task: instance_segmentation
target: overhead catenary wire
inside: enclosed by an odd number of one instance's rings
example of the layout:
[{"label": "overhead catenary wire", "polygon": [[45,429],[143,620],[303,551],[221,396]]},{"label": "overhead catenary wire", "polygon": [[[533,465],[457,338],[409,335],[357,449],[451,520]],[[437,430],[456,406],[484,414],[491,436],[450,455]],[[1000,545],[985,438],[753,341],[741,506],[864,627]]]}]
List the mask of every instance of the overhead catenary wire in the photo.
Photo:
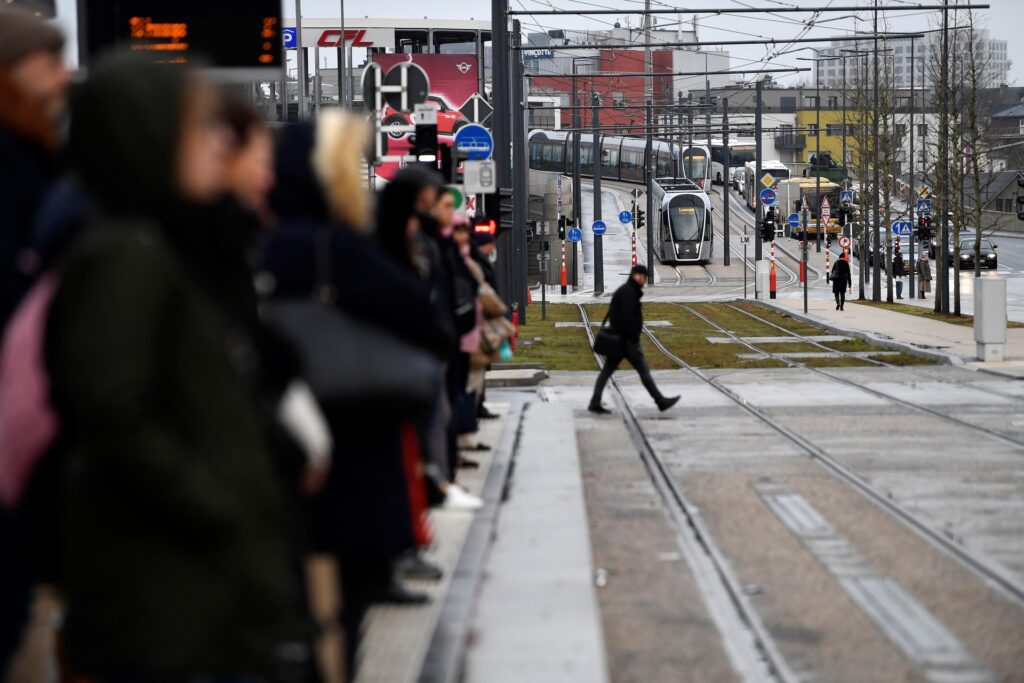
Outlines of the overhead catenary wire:
[{"label": "overhead catenary wire", "polygon": [[[855,5],[834,7],[810,7],[792,6],[775,8],[755,7],[693,8],[635,9],[624,8],[618,9],[590,9],[578,10],[566,9],[507,11],[510,16],[521,15],[544,16],[570,15],[577,16],[621,15],[700,14],[716,15],[765,13],[769,14],[788,13],[849,12],[864,11],[866,7]],[[907,11],[935,11],[947,9],[990,9],[990,5],[986,4],[956,5],[950,4],[928,5],[918,4],[901,7],[885,7],[886,11],[902,12]]]}]

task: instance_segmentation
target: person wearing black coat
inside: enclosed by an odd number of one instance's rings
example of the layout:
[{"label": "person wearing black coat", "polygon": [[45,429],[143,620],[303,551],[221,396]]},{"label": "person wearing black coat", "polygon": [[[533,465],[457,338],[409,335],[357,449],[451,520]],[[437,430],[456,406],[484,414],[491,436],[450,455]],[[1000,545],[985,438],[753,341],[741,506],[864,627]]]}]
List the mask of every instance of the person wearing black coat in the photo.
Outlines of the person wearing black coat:
[{"label": "person wearing black coat", "polygon": [[602,406],[601,399],[605,385],[624,358],[628,360],[638,372],[643,384],[661,411],[669,410],[681,397],[665,397],[656,386],[643,352],[640,340],[643,329],[643,321],[641,300],[643,293],[643,288],[647,281],[648,272],[646,266],[638,265],[632,268],[629,279],[615,291],[609,306],[608,321],[612,331],[622,338],[621,353],[606,357],[604,365],[598,377],[588,409],[593,413],[602,414],[610,412]]},{"label": "person wearing black coat", "polygon": [[896,299],[902,299],[903,286],[904,284],[903,279],[906,275],[906,265],[898,245],[894,252],[892,264],[892,271],[895,283],[896,295]]},{"label": "person wearing black coat", "polygon": [[833,265],[830,276],[837,310],[844,310],[846,294],[849,290],[852,294],[852,279],[849,261],[845,251],[843,256],[837,259]]},{"label": "person wearing black coat", "polygon": [[294,658],[309,634],[299,575],[294,562],[287,495],[270,435],[272,419],[258,397],[258,358],[251,337],[225,308],[216,291],[220,259],[208,245],[209,209],[223,190],[224,150],[214,87],[183,66],[149,63],[141,55],[124,52],[93,60],[86,83],[76,93],[69,142],[69,160],[95,208],[60,260],[60,284],[51,306],[46,339],[46,363],[66,450],[62,472],[61,587],[68,602],[63,634],[66,662],[74,674],[105,680],[177,680],[255,675],[274,679]]}]

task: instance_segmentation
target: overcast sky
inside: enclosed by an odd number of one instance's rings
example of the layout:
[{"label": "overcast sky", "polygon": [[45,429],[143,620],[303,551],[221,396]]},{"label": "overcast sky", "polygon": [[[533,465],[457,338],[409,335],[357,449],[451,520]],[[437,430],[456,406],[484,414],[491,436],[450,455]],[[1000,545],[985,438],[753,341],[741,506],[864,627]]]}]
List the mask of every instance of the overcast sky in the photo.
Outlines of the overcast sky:
[{"label": "overcast sky", "polygon": [[[345,12],[347,17],[424,17],[462,19],[488,19],[490,15],[490,0],[386,0],[345,0]],[[799,14],[706,16],[698,19],[701,40],[774,39],[780,41],[796,36],[805,30],[803,23],[812,17],[808,14]],[[975,3],[991,5],[991,9],[976,11],[980,24],[989,29],[993,38],[1008,40],[1008,56],[1012,62],[1010,74],[1011,84],[1024,85],[1024,41],[1013,41],[1013,32],[1024,28],[1024,0],[988,0]],[[765,0],[690,0],[682,2],[652,0],[652,7],[722,8],[732,6],[791,6],[795,4],[814,7],[829,6],[871,6],[863,0],[804,0],[799,3]],[[591,18],[576,16],[521,16],[524,31],[528,32],[558,28],[607,28],[616,21],[614,15]],[[848,14],[823,13],[818,20],[819,25],[808,30],[806,37],[830,37],[847,35],[857,30],[870,30],[870,11],[861,11],[861,22]],[[568,9],[644,7],[642,0],[550,0],[544,3],[533,0],[509,0],[511,9],[517,10],[546,8]],[[939,16],[938,12],[893,12],[884,13],[892,31],[916,31],[928,29]],[[747,60],[763,61],[769,51],[781,51],[784,46],[728,46],[733,58],[733,68],[739,68]],[[339,16],[338,0],[302,0],[303,16],[323,18]],[[773,62],[789,66],[808,66],[792,59],[797,56],[809,56],[809,49],[774,58]],[[642,17],[623,13],[619,22],[638,25]],[[881,0],[882,7],[893,8],[908,4],[897,0]],[[676,15],[660,15],[658,24],[676,24]],[[286,14],[294,15],[294,0],[285,0]],[[914,4],[942,4],[936,0],[915,0]],[[684,27],[689,28],[692,17],[683,15]]]}]

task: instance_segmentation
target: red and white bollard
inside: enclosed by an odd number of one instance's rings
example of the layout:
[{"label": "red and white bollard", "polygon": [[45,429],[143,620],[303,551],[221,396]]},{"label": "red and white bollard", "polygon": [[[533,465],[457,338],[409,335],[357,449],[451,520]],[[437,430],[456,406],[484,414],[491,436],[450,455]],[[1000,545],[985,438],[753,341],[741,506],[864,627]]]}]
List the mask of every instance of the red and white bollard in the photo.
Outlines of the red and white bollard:
[{"label": "red and white bollard", "polygon": [[825,263],[825,267],[826,281],[829,281],[830,275],[830,239],[826,236]]},{"label": "red and white bollard", "polygon": [[561,271],[560,276],[561,292],[562,296],[567,294],[567,280],[566,257],[566,250],[565,241],[564,238],[561,242]]},{"label": "red and white bollard", "polygon": [[637,255],[637,251],[636,244],[637,240],[636,235],[636,230],[632,230],[632,236],[631,240],[632,242],[631,246],[632,252],[632,266],[638,266]]},{"label": "red and white bollard", "polygon": [[806,274],[805,273],[805,262],[806,246],[805,242],[801,239],[801,256],[799,264],[799,282],[802,283],[805,281]]},{"label": "red and white bollard", "polygon": [[770,244],[770,260],[769,283],[769,293],[771,299],[775,299],[777,292],[777,282],[775,256],[775,242],[773,238]]}]

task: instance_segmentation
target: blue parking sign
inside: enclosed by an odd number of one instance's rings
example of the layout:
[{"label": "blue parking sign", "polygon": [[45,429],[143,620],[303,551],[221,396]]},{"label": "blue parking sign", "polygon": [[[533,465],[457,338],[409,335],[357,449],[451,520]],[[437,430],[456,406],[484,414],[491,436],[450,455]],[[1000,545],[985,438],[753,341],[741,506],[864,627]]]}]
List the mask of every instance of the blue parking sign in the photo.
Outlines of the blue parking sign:
[{"label": "blue parking sign", "polygon": [[296,49],[296,29],[293,27],[287,27],[282,29],[282,36],[285,49]]}]

